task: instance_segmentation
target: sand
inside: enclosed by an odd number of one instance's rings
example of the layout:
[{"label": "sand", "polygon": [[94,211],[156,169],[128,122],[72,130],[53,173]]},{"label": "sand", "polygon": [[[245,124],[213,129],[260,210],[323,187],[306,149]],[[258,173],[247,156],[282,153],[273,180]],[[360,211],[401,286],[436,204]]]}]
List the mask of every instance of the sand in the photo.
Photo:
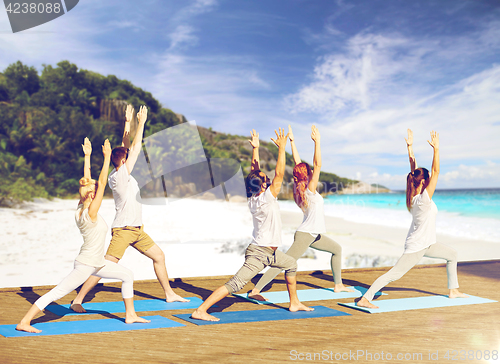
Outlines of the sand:
[{"label": "sand", "polygon": [[[169,278],[232,275],[240,268],[244,260],[243,252],[250,241],[253,224],[246,203],[229,203],[221,201],[206,201],[195,199],[185,199],[160,206],[143,205],[143,218],[145,230],[165,252]],[[0,242],[0,287],[20,287],[56,284],[72,270],[74,259],[78,254],[82,240],[74,221],[74,216],[77,200],[56,200],[30,203],[19,209],[0,209],[0,218],[3,223],[3,233]],[[349,268],[393,265],[402,253],[407,230],[403,228],[357,223],[339,218],[326,216],[327,235],[343,246],[343,268]],[[446,235],[438,235],[438,241],[451,246],[457,250],[460,261],[500,259],[500,244],[469,238],[459,238]],[[120,263],[133,271],[136,280],[155,279],[151,261],[133,249],[128,249]],[[301,271],[330,269],[330,254],[309,249],[297,263]],[[282,236],[284,252],[293,242],[293,234],[303,219],[300,211],[282,211],[283,232]],[[114,203],[112,199],[104,199],[100,212],[110,227],[114,214]],[[423,258],[421,264],[444,262],[439,260]],[[105,243],[109,244],[110,232]]]}]

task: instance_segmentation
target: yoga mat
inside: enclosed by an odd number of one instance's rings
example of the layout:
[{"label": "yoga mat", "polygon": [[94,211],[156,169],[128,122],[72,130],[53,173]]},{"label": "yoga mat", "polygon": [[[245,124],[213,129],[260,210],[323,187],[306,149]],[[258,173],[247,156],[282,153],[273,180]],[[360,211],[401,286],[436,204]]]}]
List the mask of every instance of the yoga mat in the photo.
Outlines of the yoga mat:
[{"label": "yoga mat", "polygon": [[392,299],[372,301],[373,304],[380,307],[377,309],[371,309],[357,306],[356,303],[337,303],[340,305],[371,313],[378,313],[409,310],[441,307],[458,306],[476,304],[488,303],[497,301],[474,296],[470,296],[467,298],[459,298],[449,299],[448,296],[425,296],[423,297],[404,298],[398,299]]},{"label": "yoga mat", "polygon": [[166,318],[161,316],[144,316],[152,322],[148,323],[142,323],[126,324],[124,319],[102,319],[74,321],[55,322],[37,323],[32,326],[43,331],[40,333],[31,333],[15,330],[16,325],[0,325],[0,334],[6,337],[41,336],[92,333],[122,331],[139,330],[174,327],[180,327],[185,325]]},{"label": "yoga mat", "polygon": [[203,325],[224,324],[235,323],[258,322],[283,320],[312,318],[340,316],[350,316],[350,314],[346,313],[322,306],[311,306],[316,310],[308,312],[305,311],[291,312],[286,309],[268,309],[244,311],[222,312],[215,312],[210,314],[220,319],[220,321],[215,322],[192,319],[190,314],[179,314],[174,316],[197,325]]},{"label": "yoga mat", "polygon": [[[309,289],[303,290],[297,290],[297,294],[300,301],[309,301],[328,300],[361,297],[367,290],[367,288],[358,286],[347,287],[356,290],[353,292],[343,292],[335,293],[332,288]],[[237,294],[233,293],[233,295],[258,304],[267,304],[284,303],[289,302],[289,296],[287,291],[277,291],[273,292],[265,292],[261,293],[264,297],[268,298],[268,301],[260,301],[247,297],[247,294]],[[385,293],[377,292],[377,295],[388,295]]]},{"label": "yoga mat", "polygon": [[[47,306],[46,309],[55,314],[60,316],[71,315],[94,314],[117,313],[125,313],[125,307],[123,301],[115,301],[111,302],[89,302],[82,305],[87,311],[86,313],[77,313],[70,309],[70,304],[64,305],[52,304]],[[159,299],[137,300],[134,301],[135,312],[148,311],[175,310],[182,309],[194,309],[201,305],[203,301],[197,297],[188,297],[189,302],[176,302],[168,303],[164,300]]]}]

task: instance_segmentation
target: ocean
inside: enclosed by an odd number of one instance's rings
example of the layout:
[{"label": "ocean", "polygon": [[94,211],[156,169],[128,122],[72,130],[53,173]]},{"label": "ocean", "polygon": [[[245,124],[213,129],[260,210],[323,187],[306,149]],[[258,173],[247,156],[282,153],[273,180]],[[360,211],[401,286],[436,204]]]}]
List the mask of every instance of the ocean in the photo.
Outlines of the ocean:
[{"label": "ocean", "polygon": [[[436,190],[432,200],[437,204],[438,212],[436,227],[438,233],[454,236],[500,243],[500,188],[489,188],[487,189],[468,189]],[[406,207],[406,197],[404,191],[395,191],[391,193],[367,194],[330,195],[325,198],[325,215],[339,217],[354,222],[375,224],[387,226],[410,228],[411,216]],[[281,204],[284,209],[296,211],[291,200]]]}]

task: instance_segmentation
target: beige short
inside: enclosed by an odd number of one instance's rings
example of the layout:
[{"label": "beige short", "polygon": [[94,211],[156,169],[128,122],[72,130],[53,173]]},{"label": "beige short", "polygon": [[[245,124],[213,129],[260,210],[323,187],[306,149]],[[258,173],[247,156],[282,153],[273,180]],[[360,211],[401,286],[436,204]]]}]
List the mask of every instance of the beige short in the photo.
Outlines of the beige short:
[{"label": "beige short", "polygon": [[153,246],[156,245],[149,235],[144,232],[143,226],[139,227],[125,226],[127,227],[112,228],[112,238],[106,254],[114,257],[118,259],[122,258],[128,246],[131,246],[140,252],[144,253]]}]

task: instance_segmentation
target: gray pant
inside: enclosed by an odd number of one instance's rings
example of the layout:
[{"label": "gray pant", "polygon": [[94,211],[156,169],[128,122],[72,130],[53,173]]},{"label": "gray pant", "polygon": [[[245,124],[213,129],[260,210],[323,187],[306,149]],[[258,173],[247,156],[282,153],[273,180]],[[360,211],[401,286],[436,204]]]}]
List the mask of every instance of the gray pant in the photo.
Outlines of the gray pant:
[{"label": "gray pant", "polygon": [[[297,231],[294,237],[294,242],[286,254],[289,255],[295,259],[299,259],[304,254],[308,247],[318,250],[328,252],[332,254],[331,261],[331,267],[335,284],[339,284],[342,283],[341,274],[341,267],[342,263],[341,259],[342,253],[342,249],[340,245],[325,235],[319,235],[315,238],[311,234],[303,232]],[[261,278],[254,288],[261,290],[277,276],[282,271],[277,268],[271,268]]]},{"label": "gray pant", "polygon": [[255,244],[249,244],[245,253],[245,261],[242,267],[225,285],[229,292],[232,293],[239,291],[257,274],[267,266],[276,267],[280,271],[284,269],[287,276],[296,276],[297,264],[295,259],[288,255],[278,250],[275,251],[269,247],[259,246]]},{"label": "gray pant", "polygon": [[448,284],[449,289],[459,288],[457,273],[457,255],[455,250],[445,245],[436,242],[427,248],[420,251],[403,255],[397,262],[393,268],[383,275],[378,278],[364,295],[367,300],[371,301],[377,292],[391,282],[399,279],[413,267],[417,264],[422,257],[438,258],[445,259],[447,262],[446,266],[447,270]]}]

